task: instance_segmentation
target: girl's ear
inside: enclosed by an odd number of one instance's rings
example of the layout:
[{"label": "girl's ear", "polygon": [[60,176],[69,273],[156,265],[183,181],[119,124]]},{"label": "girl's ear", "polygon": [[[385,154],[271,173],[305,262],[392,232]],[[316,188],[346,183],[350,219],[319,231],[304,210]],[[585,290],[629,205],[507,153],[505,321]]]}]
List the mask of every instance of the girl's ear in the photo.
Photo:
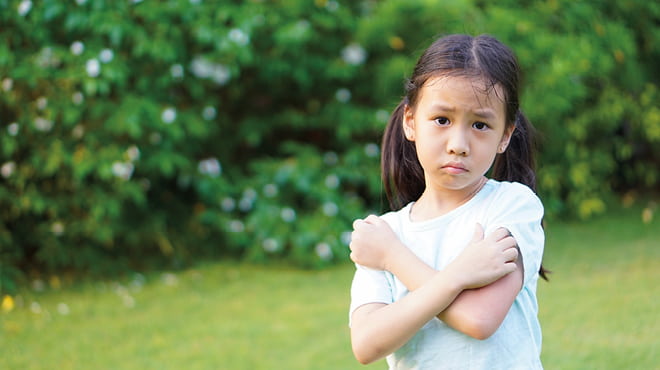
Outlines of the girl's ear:
[{"label": "girl's ear", "polygon": [[511,138],[515,129],[515,125],[509,125],[505,130],[505,131],[499,144],[497,153],[504,153],[509,144]]},{"label": "girl's ear", "polygon": [[415,141],[415,125],[414,118],[412,110],[409,105],[406,104],[404,109],[402,123],[403,128],[406,139],[410,141]]}]

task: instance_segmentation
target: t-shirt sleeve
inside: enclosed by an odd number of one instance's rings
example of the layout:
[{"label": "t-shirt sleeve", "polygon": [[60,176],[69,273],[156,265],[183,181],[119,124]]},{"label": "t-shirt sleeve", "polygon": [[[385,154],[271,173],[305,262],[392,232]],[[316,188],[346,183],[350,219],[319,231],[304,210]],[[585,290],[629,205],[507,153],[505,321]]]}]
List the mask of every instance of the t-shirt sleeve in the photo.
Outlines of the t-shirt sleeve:
[{"label": "t-shirt sleeve", "polygon": [[540,200],[532,190],[526,186],[518,183],[507,183],[508,186],[503,188],[500,195],[493,204],[493,208],[489,214],[491,216],[485,231],[486,235],[501,227],[508,229],[516,241],[521,252],[524,269],[524,284],[538,277],[543,254],[545,237],[542,225],[542,220],[544,212],[543,206]]},{"label": "t-shirt sleeve", "polygon": [[394,301],[391,287],[385,271],[375,270],[356,264],[356,270],[351,287],[351,302],[349,312],[349,326],[352,314],[358,307],[370,303],[381,303],[390,304]]}]

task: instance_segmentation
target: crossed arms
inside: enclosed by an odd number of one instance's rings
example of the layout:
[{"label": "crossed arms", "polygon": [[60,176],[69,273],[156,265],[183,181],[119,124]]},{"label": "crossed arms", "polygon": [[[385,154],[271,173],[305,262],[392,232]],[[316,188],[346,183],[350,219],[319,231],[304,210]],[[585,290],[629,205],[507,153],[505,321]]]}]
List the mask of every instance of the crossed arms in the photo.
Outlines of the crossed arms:
[{"label": "crossed arms", "polygon": [[482,227],[478,225],[472,239],[463,252],[442,271],[438,271],[427,265],[400,241],[386,222],[375,216],[370,216],[363,220],[355,220],[351,244],[351,259],[358,264],[375,269],[390,271],[411,291],[405,297],[391,304],[371,303],[360,306],[352,313],[351,337],[353,352],[360,363],[370,363],[392,353],[402,346],[433,317],[437,317],[451,327],[477,339],[486,339],[499,328],[522,286],[523,268],[515,240],[506,229],[499,229],[484,238]]}]

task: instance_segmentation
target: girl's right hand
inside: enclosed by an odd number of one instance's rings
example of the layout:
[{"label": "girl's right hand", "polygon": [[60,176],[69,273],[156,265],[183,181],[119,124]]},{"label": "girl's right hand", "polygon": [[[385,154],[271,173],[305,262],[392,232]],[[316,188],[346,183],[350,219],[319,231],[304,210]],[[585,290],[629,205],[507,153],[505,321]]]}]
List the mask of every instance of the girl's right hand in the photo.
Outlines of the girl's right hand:
[{"label": "girl's right hand", "polygon": [[499,228],[485,238],[483,227],[479,224],[477,224],[471,241],[458,257],[447,266],[446,270],[456,277],[460,286],[464,289],[469,289],[478,288],[489,284],[516,270],[516,260],[518,257],[518,251],[516,247],[516,242],[507,229],[503,228]]},{"label": "girl's right hand", "polygon": [[395,259],[398,252],[408,249],[401,242],[390,226],[382,219],[374,215],[369,215],[366,219],[356,219],[353,224],[354,231],[352,232],[350,246],[351,252],[350,257],[352,261],[363,266],[379,270],[389,270],[393,258]]}]

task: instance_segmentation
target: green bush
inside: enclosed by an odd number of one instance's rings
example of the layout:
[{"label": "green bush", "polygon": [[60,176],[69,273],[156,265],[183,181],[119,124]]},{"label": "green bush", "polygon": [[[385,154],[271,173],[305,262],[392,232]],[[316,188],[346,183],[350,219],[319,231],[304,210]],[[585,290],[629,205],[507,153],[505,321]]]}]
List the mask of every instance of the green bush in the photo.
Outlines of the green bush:
[{"label": "green bush", "polygon": [[0,280],[8,291],[23,273],[75,270],[94,274],[157,266],[179,267],[202,257],[236,256],[258,261],[285,259],[306,267],[319,267],[347,257],[346,239],[353,218],[386,209],[379,178],[379,140],[389,114],[403,92],[401,86],[420,52],[438,35],[457,32],[493,34],[515,49],[525,72],[524,108],[542,134],[539,176],[540,191],[549,215],[589,216],[603,211],[614,195],[632,189],[642,191],[657,188],[660,133],[656,63],[660,38],[656,24],[660,7],[652,2],[507,1],[494,4],[477,1],[288,1],[286,6],[263,1],[211,2],[198,0],[140,1],[0,1],[0,153]]}]

